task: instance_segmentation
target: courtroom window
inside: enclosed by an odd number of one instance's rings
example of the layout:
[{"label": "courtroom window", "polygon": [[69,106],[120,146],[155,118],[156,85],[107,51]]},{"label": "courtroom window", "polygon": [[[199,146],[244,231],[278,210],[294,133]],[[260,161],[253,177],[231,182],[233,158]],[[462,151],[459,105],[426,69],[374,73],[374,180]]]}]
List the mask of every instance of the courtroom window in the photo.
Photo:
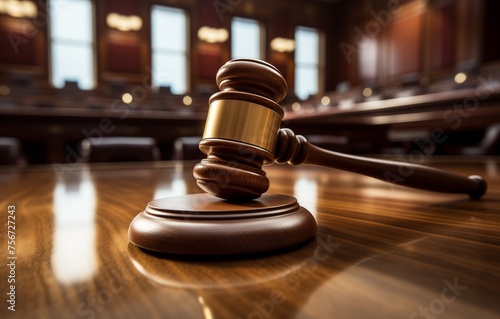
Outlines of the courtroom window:
[{"label": "courtroom window", "polygon": [[295,50],[295,93],[300,99],[304,100],[312,95],[316,95],[322,91],[324,74],[323,57],[323,38],[321,33],[316,29],[304,27],[297,27],[295,34],[296,49]]},{"label": "courtroom window", "polygon": [[263,50],[262,39],[263,29],[261,24],[256,20],[236,17],[231,20],[231,58],[246,58],[263,59]]},{"label": "courtroom window", "polygon": [[175,94],[183,94],[187,92],[188,70],[188,49],[187,40],[188,22],[186,12],[181,9],[158,5],[153,5],[151,14],[152,58],[152,83],[154,87],[169,87],[171,92]]},{"label": "courtroom window", "polygon": [[64,87],[66,81],[77,82],[80,89],[92,89],[95,85],[94,51],[93,6],[90,0],[55,0],[49,2],[50,22],[50,53],[51,57],[50,72],[51,82],[55,87],[60,88]]}]

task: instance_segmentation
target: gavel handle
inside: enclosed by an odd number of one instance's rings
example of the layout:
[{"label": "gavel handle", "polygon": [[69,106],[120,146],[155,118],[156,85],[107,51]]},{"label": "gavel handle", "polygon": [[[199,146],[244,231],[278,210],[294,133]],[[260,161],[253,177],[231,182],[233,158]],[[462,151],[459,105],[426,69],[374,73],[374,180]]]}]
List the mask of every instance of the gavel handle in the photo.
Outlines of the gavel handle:
[{"label": "gavel handle", "polygon": [[292,165],[309,164],[339,169],[372,177],[384,181],[409,187],[438,192],[449,193],[460,193],[467,194],[473,199],[479,199],[486,191],[487,185],[481,176],[474,175],[467,177],[454,174],[438,169],[410,163],[369,158],[344,154],[323,149],[311,144],[302,135],[295,136],[290,129],[280,129],[275,156],[276,162],[283,163],[287,162]]}]

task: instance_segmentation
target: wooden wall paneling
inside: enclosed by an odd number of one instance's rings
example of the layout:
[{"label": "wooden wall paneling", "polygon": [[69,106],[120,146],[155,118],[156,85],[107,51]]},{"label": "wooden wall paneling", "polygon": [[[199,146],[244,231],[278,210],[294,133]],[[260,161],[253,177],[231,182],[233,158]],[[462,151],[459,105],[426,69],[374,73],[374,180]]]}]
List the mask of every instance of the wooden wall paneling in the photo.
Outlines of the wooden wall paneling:
[{"label": "wooden wall paneling", "polygon": [[199,43],[197,47],[198,69],[197,75],[199,81],[211,83],[215,86],[215,77],[219,68],[225,63],[223,48],[221,45],[217,44],[203,43]]},{"label": "wooden wall paneling", "polygon": [[329,55],[327,49],[329,48],[326,44],[326,34],[328,26],[323,26],[319,28],[320,33],[319,36],[319,57],[318,64],[319,76],[318,95],[324,95],[325,93],[327,66],[326,67],[327,56]]},{"label": "wooden wall paneling", "polygon": [[383,28],[378,37],[378,52],[377,50],[378,57],[377,61],[378,65],[377,70],[377,83],[381,86],[385,85],[389,82],[389,64],[391,61],[390,51],[391,37],[391,29],[390,27],[396,17],[393,14],[392,19],[390,24]]},{"label": "wooden wall paneling", "polygon": [[235,9],[227,3],[227,7],[223,3],[201,0],[197,0],[197,5],[193,6],[192,13],[191,47],[192,65],[192,84],[194,92],[207,92],[216,91],[215,76],[220,66],[226,62],[230,57],[230,38],[223,43],[208,43],[199,39],[197,35],[199,29],[204,26],[212,28],[223,28],[230,32],[230,26],[231,14]]},{"label": "wooden wall paneling", "polygon": [[114,12],[123,15],[127,16],[134,15],[138,15],[139,11],[140,11],[139,6],[140,8],[140,1],[136,0],[106,0],[107,4],[108,12]]},{"label": "wooden wall paneling", "polygon": [[40,85],[45,86],[48,84],[48,37],[47,33],[48,15],[44,0],[36,2],[38,13],[36,17],[32,18],[17,18],[4,15],[0,15],[0,73],[7,77],[17,74],[22,74],[33,77]]},{"label": "wooden wall paneling", "polygon": [[388,44],[389,53],[387,57],[388,64],[387,75],[389,80],[421,73],[422,69],[422,61],[423,45],[422,47],[424,9],[421,1],[417,1],[406,4],[401,8],[401,12],[396,15],[393,22],[388,26],[388,30],[390,37]]},{"label": "wooden wall paneling", "polygon": [[97,89],[104,89],[107,79],[104,72],[107,68],[107,53],[108,49],[107,44],[107,37],[105,31],[107,29],[106,20],[106,3],[103,1],[96,1],[94,5],[94,9],[95,19],[94,23],[95,31],[95,45],[96,49],[95,56],[95,65],[97,70],[96,74],[97,82]]},{"label": "wooden wall paneling", "polygon": [[287,82],[289,94],[293,94],[293,79],[294,67],[292,62],[293,58],[289,56],[294,53],[276,52],[271,52],[269,56],[268,61],[278,69]]},{"label": "wooden wall paneling", "polygon": [[[186,47],[187,45],[186,52],[186,69],[187,67],[186,74],[186,94],[190,94],[192,92],[193,88],[192,62],[192,57],[194,44],[193,39],[194,34],[198,31],[193,28],[194,18],[193,19],[194,14],[194,4],[186,4],[181,9],[185,10],[187,20],[186,21]],[[148,52],[150,61],[150,66],[152,62],[151,52]],[[151,49],[150,39],[148,44]]]},{"label": "wooden wall paneling", "polygon": [[151,6],[149,2],[141,2],[141,16],[143,20],[143,25],[139,35],[141,40],[140,42],[141,72],[141,85],[148,91],[152,91],[152,61],[151,38],[151,18],[150,14],[151,10]]},{"label": "wooden wall paneling", "polygon": [[432,43],[436,30],[434,29],[435,25],[436,16],[435,9],[433,9],[432,3],[428,2],[427,4],[426,11],[423,17],[422,28],[422,37],[423,41],[422,46],[422,64],[421,77],[429,78],[429,74],[433,71],[433,63],[432,59],[433,55],[433,43]]},{"label": "wooden wall paneling", "polygon": [[0,60],[2,64],[10,64],[30,66],[36,66],[37,62],[36,51],[36,42],[29,38],[34,30],[31,23],[26,19],[20,19],[7,17],[1,24],[0,51]]},{"label": "wooden wall paneling", "polygon": [[273,7],[267,20],[266,37],[265,46],[267,61],[275,66],[282,74],[288,85],[288,92],[287,97],[293,98],[294,94],[294,81],[293,77],[294,71],[294,51],[290,52],[279,52],[272,50],[270,46],[272,40],[278,37],[290,39],[294,39],[294,28],[291,17],[291,8],[288,3],[278,2],[272,5]]},{"label": "wooden wall paneling", "polygon": [[330,14],[329,22],[325,29],[325,72],[326,70],[325,79],[325,92],[330,92],[335,90],[337,84],[342,81],[340,79],[342,73],[342,69],[346,62],[340,49],[340,36],[342,33],[342,28],[339,20],[343,20],[345,15],[343,11],[339,10],[341,4],[334,3],[329,10]]},{"label": "wooden wall paneling", "polygon": [[[367,82],[384,81],[386,71],[387,41],[387,33],[388,27],[393,23],[394,18],[388,11],[387,2],[364,0],[355,2],[341,3],[339,11],[343,12],[339,16],[340,26],[347,37],[344,36],[339,46],[341,50],[342,56],[345,62],[343,66],[343,81],[348,81],[353,87]],[[376,58],[373,57],[373,50],[376,46]],[[389,13],[389,17],[384,17],[385,12]]]},{"label": "wooden wall paneling", "polygon": [[273,9],[272,16],[268,29],[269,34],[271,39],[277,37],[289,38],[293,38],[294,32],[291,19],[290,18],[290,7],[285,4],[280,5],[276,4]]},{"label": "wooden wall paneling", "polygon": [[354,42],[357,52],[356,74],[357,82],[363,85],[368,85],[373,86],[382,81],[385,77],[387,62],[386,58],[387,54],[387,48],[386,48],[388,28],[394,20],[392,13],[386,8],[382,7],[380,3],[365,1],[361,10],[366,18],[359,24],[353,28],[354,34]]},{"label": "wooden wall paneling", "polygon": [[422,59],[423,67],[422,76],[431,79],[436,80],[444,76],[449,77],[449,74],[454,72],[456,63],[457,39],[457,25],[458,21],[457,4],[457,0],[439,0],[428,2],[426,12],[424,18],[423,35],[423,54]]},{"label": "wooden wall paneling", "polygon": [[38,31],[36,36],[37,45],[38,49],[37,53],[38,61],[38,65],[40,65],[41,81],[45,86],[49,86],[49,50],[50,46],[49,43],[50,39],[49,32],[49,15],[47,7],[47,0],[41,0],[36,2],[39,12],[39,19],[36,24]]},{"label": "wooden wall paneling", "polygon": [[[144,48],[144,43],[150,39],[146,36],[149,32],[145,19],[147,6],[143,5],[137,0],[129,0],[125,1],[111,0],[97,6],[96,13],[97,21],[96,26],[99,46],[98,53],[100,79],[106,82],[121,80],[129,82],[132,85],[141,83],[149,58],[144,55],[148,52]],[[114,13],[126,16],[135,15],[140,17],[143,21],[143,25],[139,31],[120,31],[109,27],[105,21],[109,13]]]},{"label": "wooden wall paneling", "polygon": [[[459,59],[468,56],[477,57],[477,39],[472,39],[477,32],[479,21],[477,11],[480,4],[460,0],[400,1],[398,6],[384,22],[384,13],[390,10],[388,1],[359,1],[344,4],[343,15],[338,18],[343,20],[343,31],[341,28],[340,42],[351,46],[356,52],[347,58],[342,50],[338,50],[344,59],[340,65],[339,78],[350,82],[354,86],[364,83],[377,82],[381,85],[389,85],[401,82],[415,83],[421,76],[448,74],[461,66]],[[378,58],[374,58],[370,51],[375,52],[374,47],[377,47],[376,54]],[[357,42],[361,39],[368,45],[365,47]],[[475,25],[465,33],[466,25]],[[467,42],[467,48],[463,48]]]},{"label": "wooden wall paneling", "polygon": [[457,17],[456,2],[454,1],[450,1],[438,9],[437,10],[434,23],[434,30],[433,35],[435,36],[432,40],[433,47],[432,62],[432,68],[437,70],[446,69],[453,67],[455,63],[456,47],[456,28],[457,22],[456,15]]},{"label": "wooden wall paneling", "polygon": [[[199,27],[206,26],[216,28],[227,27],[227,19],[230,19],[230,14],[234,11],[234,7],[231,3],[224,1],[215,1],[197,0],[198,15]],[[199,30],[198,29],[192,31],[195,33]]]},{"label": "wooden wall paneling", "polygon": [[[328,35],[328,41],[333,47],[333,58],[338,57],[335,61],[338,68],[338,74],[335,85],[342,82],[352,82],[354,77],[352,71],[354,62],[356,64],[357,46],[353,39],[352,31],[354,23],[353,20],[354,11],[348,2],[341,2],[335,5],[335,11],[342,12],[337,19],[332,19],[332,33]],[[354,53],[350,54],[350,49],[354,49]]]},{"label": "wooden wall paneling", "polygon": [[[188,93],[192,94],[198,92],[199,83],[197,77],[197,70],[198,66],[197,61],[197,50],[198,40],[197,33],[201,25],[201,9],[197,10],[190,7],[189,16],[188,35],[189,51],[188,60],[189,70],[187,79],[188,81]],[[201,2],[198,0],[195,3],[194,8],[198,8],[201,6]]]},{"label": "wooden wall paneling", "polygon": [[498,39],[498,32],[500,29],[500,20],[498,16],[500,9],[500,2],[496,0],[485,0],[484,5],[482,9],[483,22],[481,50],[481,61],[485,64],[495,64],[500,65],[500,43]]},{"label": "wooden wall paneling", "polygon": [[197,35],[198,30],[204,25],[203,16],[202,12],[206,10],[206,2],[198,0],[196,6],[200,10],[193,10],[191,14],[190,35],[190,43],[192,44],[191,48],[190,57],[191,69],[190,71],[191,87],[194,93],[200,90],[200,88],[204,86],[201,82],[199,76],[200,65],[199,50],[200,41]]},{"label": "wooden wall paneling", "polygon": [[107,51],[107,67],[106,72],[114,73],[118,73],[141,74],[141,55],[140,44],[137,36],[131,36],[128,34],[120,34],[123,32],[113,32],[108,32]]},{"label": "wooden wall paneling", "polygon": [[458,34],[457,41],[457,63],[456,67],[458,71],[466,71],[473,70],[479,66],[481,53],[481,40],[482,20],[481,16],[483,1],[479,1],[457,0],[458,20],[457,30]]}]

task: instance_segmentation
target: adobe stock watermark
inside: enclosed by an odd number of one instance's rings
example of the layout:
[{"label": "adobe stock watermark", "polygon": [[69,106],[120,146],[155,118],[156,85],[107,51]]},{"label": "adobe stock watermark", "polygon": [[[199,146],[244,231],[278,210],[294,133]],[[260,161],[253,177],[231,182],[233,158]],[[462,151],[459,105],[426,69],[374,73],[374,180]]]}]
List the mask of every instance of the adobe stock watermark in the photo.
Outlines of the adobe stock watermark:
[{"label": "adobe stock watermark", "polygon": [[7,245],[7,258],[6,256],[7,279],[4,281],[7,283],[6,287],[7,293],[7,308],[9,311],[16,312],[16,293],[17,289],[16,282],[16,270],[19,265],[17,258],[18,253],[16,243],[16,205],[7,205],[7,219],[6,228],[7,240],[5,241]]},{"label": "adobe stock watermark", "polygon": [[228,12],[232,12],[235,8],[236,7],[243,3],[244,0],[214,0],[212,4],[221,22],[225,20],[225,14]]},{"label": "adobe stock watermark", "polygon": [[316,238],[318,245],[314,251],[313,256],[304,259],[300,264],[296,266],[294,271],[286,275],[283,279],[287,286],[283,289],[273,289],[269,294],[269,298],[260,301],[256,300],[251,301],[255,310],[250,313],[245,317],[238,316],[236,319],[262,319],[271,317],[275,311],[277,306],[284,304],[286,301],[286,294],[295,291],[300,288],[304,281],[308,279],[312,273],[318,269],[320,263],[329,259],[330,257],[341,244],[332,241],[332,237],[328,235],[326,240],[316,236]]},{"label": "adobe stock watermark", "polygon": [[76,313],[79,317],[83,317],[89,319],[93,319],[97,317],[97,314],[102,312],[105,308],[108,305],[112,302],[115,296],[123,292],[127,285],[128,281],[134,279],[125,276],[114,269],[111,271],[112,277],[109,281],[107,288],[103,288],[99,290],[94,294],[88,295],[85,301],[79,304],[76,309]]},{"label": "adobe stock watermark", "polygon": [[377,12],[373,10],[370,11],[370,15],[374,18],[366,23],[363,30],[357,26],[354,29],[355,35],[353,39],[353,43],[340,42],[340,49],[348,63],[352,63],[352,54],[358,54],[362,48],[363,38],[374,38],[385,28],[390,25],[393,19],[393,16],[399,12],[401,3],[400,0],[388,0],[386,8]]},{"label": "adobe stock watermark", "polygon": [[[129,117],[131,109],[131,105],[123,102],[121,99],[117,98],[110,103],[110,108],[114,115],[113,117],[102,117],[99,121],[96,128],[81,130],[83,139],[88,138],[94,138],[94,142],[97,144],[101,143],[105,135],[108,135],[115,131],[117,121],[123,121]],[[144,101],[153,89],[151,82],[153,76],[160,79],[168,76],[169,72],[157,71],[155,73],[149,65],[146,69],[146,76],[143,77],[141,84],[136,86],[130,90],[129,94],[131,95],[134,102],[140,102]],[[76,167],[70,163],[79,163],[83,158],[83,151],[79,146],[75,149],[69,145],[66,145],[65,149],[66,153],[65,159],[65,163],[61,163],[54,161],[51,165],[60,180],[65,173],[72,170]]]},{"label": "adobe stock watermark", "polygon": [[445,287],[441,291],[440,296],[430,301],[427,307],[419,307],[419,309],[410,314],[409,319],[413,319],[422,317],[428,319],[436,319],[440,315],[446,310],[446,306],[454,302],[468,287],[459,283],[456,276],[452,282],[447,279],[444,280]]},{"label": "adobe stock watermark", "polygon": [[[448,138],[448,136],[443,128],[434,128],[430,133],[429,137],[421,139],[416,139],[414,142],[418,149],[412,151],[409,155],[407,160],[400,157],[401,163],[398,168],[397,172],[386,171],[384,174],[385,180],[393,184],[403,184],[414,172],[414,168],[405,164],[409,162],[414,164],[424,162],[427,157],[434,154],[438,145],[443,144]],[[475,90],[473,96],[467,97],[460,103],[456,103],[450,108],[444,111],[442,117],[444,122],[451,124],[452,130],[457,131],[462,125],[464,120],[470,117],[472,113],[478,109],[480,102],[489,98],[492,93],[492,88],[495,83],[491,74],[486,78],[481,75],[477,77],[478,85]]]}]

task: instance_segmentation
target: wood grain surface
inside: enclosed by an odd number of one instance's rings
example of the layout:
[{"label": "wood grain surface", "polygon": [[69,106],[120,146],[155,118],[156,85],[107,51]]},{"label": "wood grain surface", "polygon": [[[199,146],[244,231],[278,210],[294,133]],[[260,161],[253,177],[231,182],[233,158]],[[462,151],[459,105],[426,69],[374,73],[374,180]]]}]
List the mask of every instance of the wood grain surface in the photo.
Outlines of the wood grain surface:
[{"label": "wood grain surface", "polygon": [[[153,199],[201,192],[192,174],[195,162],[167,162],[156,164],[137,164],[70,166],[58,171],[49,166],[24,169],[0,168],[0,270],[0,318],[235,318],[471,318],[492,319],[500,317],[500,160],[496,158],[468,159],[446,158],[425,164],[464,175],[481,174],[490,185],[487,194],[479,201],[469,200],[467,195],[440,194],[400,187],[351,173],[308,166],[292,167],[276,164],[265,168],[271,182],[269,192],[295,196],[300,204],[311,212],[318,222],[318,232],[315,238],[294,249],[275,253],[234,258],[181,258],[171,255],[148,254],[128,242],[127,231],[131,220]],[[8,246],[15,246],[15,312],[8,310],[10,294]],[[8,206],[15,206],[15,245],[8,245]]]}]

